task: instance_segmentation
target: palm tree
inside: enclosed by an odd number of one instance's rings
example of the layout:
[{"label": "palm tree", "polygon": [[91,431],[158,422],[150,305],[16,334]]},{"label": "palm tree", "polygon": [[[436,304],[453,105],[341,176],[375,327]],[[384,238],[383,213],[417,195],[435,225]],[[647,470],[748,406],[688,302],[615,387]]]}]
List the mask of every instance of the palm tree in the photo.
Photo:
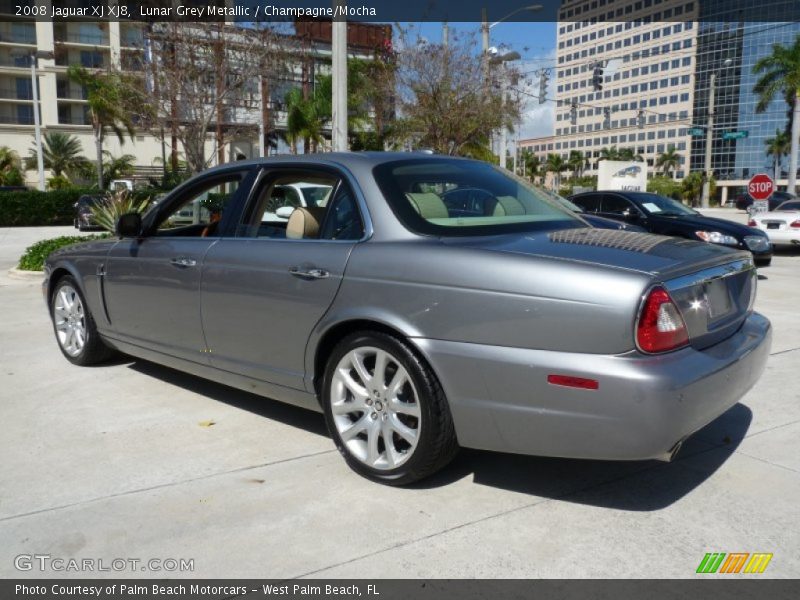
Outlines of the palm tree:
[{"label": "palm tree", "polygon": [[522,150],[520,158],[521,164],[523,168],[523,177],[530,177],[532,181],[539,173],[541,162],[538,156],[535,155],[528,147]]},{"label": "palm tree", "polygon": [[71,65],[67,72],[68,78],[82,86],[86,92],[85,96],[91,117],[96,149],[96,161],[98,186],[103,187],[103,146],[106,130],[111,130],[123,145],[126,132],[132,141],[135,135],[133,116],[129,108],[131,101],[130,96],[136,91],[119,72],[95,73],[77,65]]},{"label": "palm tree", "polygon": [[567,169],[567,162],[561,157],[563,156],[553,153],[547,155],[545,163],[545,172],[551,172],[555,174],[554,179],[554,187],[557,191],[560,187],[560,173]]},{"label": "palm tree", "polygon": [[642,156],[636,152],[634,148],[623,148],[619,150],[618,156],[618,160],[640,161],[644,160]]},{"label": "palm tree", "polygon": [[674,146],[669,146],[666,152],[659,155],[656,161],[656,166],[661,168],[664,175],[667,176],[681,164],[682,157],[676,150]]},{"label": "palm tree", "polygon": [[305,140],[304,153],[309,153],[311,144],[316,145],[323,140],[322,131],[324,124],[323,118],[320,114],[320,104],[314,101],[314,97],[304,98],[302,90],[298,88],[293,88],[286,93],[284,100],[286,106],[287,118],[286,138],[290,145],[292,154],[297,154],[297,142],[301,139]]},{"label": "palm tree", "polygon": [[104,155],[106,159],[103,166],[104,174],[104,184],[103,189],[107,188],[111,181],[118,179],[122,179],[133,174],[135,170],[136,156],[129,154],[124,154],[119,157],[114,157],[109,151],[104,151]]},{"label": "palm tree", "polygon": [[793,114],[791,121],[790,152],[790,159],[787,191],[792,193],[796,191],[800,129],[800,36],[797,36],[792,46],[773,45],[772,54],[764,57],[757,61],[753,68],[754,74],[763,74],[754,86],[754,92],[760,96],[756,108],[757,113],[765,111],[777,93],[782,92],[792,108]]},{"label": "palm tree", "polygon": [[774,180],[777,181],[780,176],[780,169],[782,158],[790,151],[790,141],[787,132],[776,129],[775,136],[776,137],[765,139],[766,149],[766,154],[773,158],[774,168]]},{"label": "palm tree", "polygon": [[572,172],[574,177],[579,177],[582,173],[586,160],[584,156],[581,152],[576,150],[572,150],[569,154],[567,161],[567,165]]},{"label": "palm tree", "polygon": [[18,154],[7,146],[0,146],[0,185],[20,185],[23,180],[21,170],[21,161]]},{"label": "palm tree", "polygon": [[620,160],[620,153],[616,146],[612,146],[610,147],[603,147],[600,151],[599,159],[612,160]]},{"label": "palm tree", "polygon": [[[83,150],[78,137],[58,132],[49,132],[42,137],[42,144],[44,168],[49,169],[55,177],[60,178],[80,170],[86,165],[87,159],[81,155]],[[37,169],[37,153],[35,145],[31,148],[30,156],[26,158],[26,169]]]}]

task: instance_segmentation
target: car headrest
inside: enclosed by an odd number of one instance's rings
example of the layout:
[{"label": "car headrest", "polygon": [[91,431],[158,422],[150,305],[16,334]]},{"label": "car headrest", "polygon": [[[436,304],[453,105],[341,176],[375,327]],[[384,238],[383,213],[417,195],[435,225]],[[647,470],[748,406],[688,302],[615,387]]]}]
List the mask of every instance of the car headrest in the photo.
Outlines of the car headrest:
[{"label": "car headrest", "polygon": [[297,207],[292,212],[287,223],[286,234],[286,238],[292,239],[319,238],[320,225],[326,210],[324,207]]},{"label": "car headrest", "polygon": [[494,216],[514,216],[526,214],[525,208],[519,200],[512,196],[497,196],[497,203],[494,209]]},{"label": "car headrest", "polygon": [[437,194],[429,192],[425,193],[417,192],[419,193],[407,193],[406,195],[413,208],[425,219],[442,218],[448,218],[449,214],[446,206],[442,200]]}]

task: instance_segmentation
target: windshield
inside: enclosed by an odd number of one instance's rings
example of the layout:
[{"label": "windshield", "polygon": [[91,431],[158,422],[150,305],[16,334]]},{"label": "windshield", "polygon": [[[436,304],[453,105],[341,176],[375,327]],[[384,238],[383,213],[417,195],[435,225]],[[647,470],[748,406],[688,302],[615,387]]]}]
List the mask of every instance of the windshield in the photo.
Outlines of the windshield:
[{"label": "windshield", "polygon": [[325,206],[332,187],[330,186],[304,186],[300,188],[305,201],[306,206]]},{"label": "windshield", "polygon": [[636,201],[646,213],[653,215],[664,216],[672,216],[699,215],[700,213],[674,199],[655,194],[647,193],[628,193],[626,195]]},{"label": "windshield", "polygon": [[546,193],[533,187],[520,178],[516,178],[486,163],[459,159],[437,158],[418,158],[387,163],[377,166],[374,171],[377,182],[393,210],[406,227],[417,233],[446,236],[473,235],[491,235],[521,231],[552,230],[586,226],[586,224]]}]

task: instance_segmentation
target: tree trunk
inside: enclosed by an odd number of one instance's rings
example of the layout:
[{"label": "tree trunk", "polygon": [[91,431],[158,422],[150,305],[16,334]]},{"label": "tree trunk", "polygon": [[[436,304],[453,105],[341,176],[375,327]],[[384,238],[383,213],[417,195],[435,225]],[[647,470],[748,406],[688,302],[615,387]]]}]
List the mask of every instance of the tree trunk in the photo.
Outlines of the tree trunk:
[{"label": "tree trunk", "polygon": [[97,166],[98,188],[101,192],[104,188],[103,181],[103,165],[102,161],[103,155],[103,148],[102,132],[97,132],[96,130],[95,134],[96,156]]},{"label": "tree trunk", "polygon": [[775,184],[776,186],[780,175],[780,158],[777,154],[773,159],[774,163],[774,178]]},{"label": "tree trunk", "polygon": [[787,192],[794,194],[796,193],[796,177],[798,165],[798,155],[800,136],[800,90],[797,90],[794,97],[793,116],[791,136],[791,144],[790,159],[788,179]]}]

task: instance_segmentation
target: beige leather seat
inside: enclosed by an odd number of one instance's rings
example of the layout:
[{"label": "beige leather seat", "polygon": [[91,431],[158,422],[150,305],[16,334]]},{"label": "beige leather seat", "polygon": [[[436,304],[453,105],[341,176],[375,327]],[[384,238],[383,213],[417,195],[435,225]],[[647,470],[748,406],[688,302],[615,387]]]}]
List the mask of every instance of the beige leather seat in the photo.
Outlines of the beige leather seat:
[{"label": "beige leather seat", "polygon": [[440,197],[434,193],[429,192],[427,193],[406,193],[406,196],[414,209],[425,219],[448,218],[449,214],[446,206]]},{"label": "beige leather seat", "polygon": [[512,196],[499,196],[493,212],[493,216],[517,216],[526,214],[526,210],[520,201],[516,198]]},{"label": "beige leather seat", "polygon": [[318,238],[321,224],[326,210],[324,207],[298,207],[293,210],[287,223],[286,234],[286,239],[299,239]]}]

